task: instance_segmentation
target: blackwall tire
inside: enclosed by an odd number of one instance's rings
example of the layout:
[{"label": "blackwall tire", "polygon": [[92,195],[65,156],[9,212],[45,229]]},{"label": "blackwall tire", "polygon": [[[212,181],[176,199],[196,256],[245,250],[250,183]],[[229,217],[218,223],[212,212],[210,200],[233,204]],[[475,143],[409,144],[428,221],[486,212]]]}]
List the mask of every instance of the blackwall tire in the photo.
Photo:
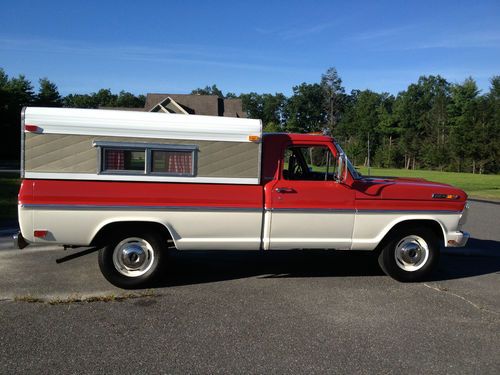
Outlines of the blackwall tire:
[{"label": "blackwall tire", "polygon": [[159,275],[163,258],[166,257],[166,245],[159,235],[153,232],[116,234],[107,246],[103,247],[99,252],[98,257],[98,263],[103,276],[112,284],[120,288],[126,289],[143,288],[149,286]]},{"label": "blackwall tire", "polygon": [[382,269],[386,274],[399,281],[406,282],[414,282],[426,280],[432,273],[435,269],[439,261],[440,252],[439,247],[439,242],[433,231],[425,227],[409,227],[399,230],[393,234],[380,253],[378,258],[379,264]]}]

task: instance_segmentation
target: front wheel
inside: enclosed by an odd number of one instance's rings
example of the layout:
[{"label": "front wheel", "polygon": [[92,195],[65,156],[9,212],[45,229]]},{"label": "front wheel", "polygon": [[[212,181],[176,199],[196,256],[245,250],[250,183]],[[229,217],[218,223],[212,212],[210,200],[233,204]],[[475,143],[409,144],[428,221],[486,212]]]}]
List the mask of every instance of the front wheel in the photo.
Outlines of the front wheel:
[{"label": "front wheel", "polygon": [[439,260],[439,242],[434,233],[429,228],[423,227],[418,228],[408,228],[402,229],[393,234],[380,253],[378,260],[383,271],[388,275],[399,281],[408,282],[424,280],[433,272]]},{"label": "front wheel", "polygon": [[162,257],[165,255],[165,246],[159,236],[152,232],[136,233],[124,235],[115,235],[110,243],[99,251],[98,260],[100,269],[104,277],[115,286],[126,289],[145,287],[155,278],[158,276]]}]

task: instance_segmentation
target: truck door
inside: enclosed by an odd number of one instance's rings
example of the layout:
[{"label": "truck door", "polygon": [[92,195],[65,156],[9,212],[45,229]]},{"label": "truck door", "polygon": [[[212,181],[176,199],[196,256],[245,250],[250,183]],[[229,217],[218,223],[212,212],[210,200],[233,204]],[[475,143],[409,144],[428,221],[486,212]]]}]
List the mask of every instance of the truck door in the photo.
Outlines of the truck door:
[{"label": "truck door", "polygon": [[336,167],[332,144],[290,144],[286,149],[281,164],[280,177],[271,190],[271,205],[270,209],[271,215],[269,237],[269,249],[317,248],[322,249],[350,249],[355,213],[354,205],[355,193],[349,186],[335,181]]}]

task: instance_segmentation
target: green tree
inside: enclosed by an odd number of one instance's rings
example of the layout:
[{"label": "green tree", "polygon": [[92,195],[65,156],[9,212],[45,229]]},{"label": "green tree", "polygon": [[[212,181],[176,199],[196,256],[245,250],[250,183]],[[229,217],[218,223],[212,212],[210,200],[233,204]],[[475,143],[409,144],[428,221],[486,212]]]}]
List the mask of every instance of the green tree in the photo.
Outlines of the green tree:
[{"label": "green tree", "polygon": [[270,127],[272,123],[275,128],[277,128],[273,131],[281,131],[284,123],[285,110],[287,101],[286,97],[281,93],[277,93],[273,95],[271,94],[266,94],[262,95],[262,119],[265,125]]},{"label": "green tree", "polygon": [[203,88],[198,88],[194,90],[192,90],[191,94],[196,95],[215,95],[219,97],[224,98],[224,96],[221,90],[217,88],[217,87],[214,83],[212,86],[208,86],[208,85]]},{"label": "green tree", "polygon": [[327,118],[329,131],[333,134],[339,120],[343,105],[345,90],[342,85],[342,81],[335,67],[330,67],[321,77],[321,86],[325,93],[325,97],[323,101],[323,104],[327,113]]},{"label": "green tree", "polygon": [[101,89],[96,93],[94,94],[98,107],[117,107],[117,96],[112,93],[110,89]]},{"label": "green tree", "polygon": [[[449,83],[443,78],[439,76],[421,76],[416,84],[411,84],[406,91],[399,93],[394,103],[393,110],[393,115],[400,133],[399,146],[403,152],[405,168],[416,168],[424,158],[425,150],[424,145],[428,142],[435,142],[433,134],[437,127],[439,133],[441,127],[446,127],[447,123],[442,113],[442,109],[449,91]],[[431,118],[429,115],[434,107],[436,113]]]},{"label": "green tree", "polygon": [[262,119],[264,115],[263,108],[263,96],[254,92],[251,92],[247,94],[240,94],[240,98],[242,101],[242,105],[243,109],[247,114],[248,118]]},{"label": "green tree", "polygon": [[1,121],[3,138],[5,141],[3,145],[0,149],[0,157],[3,159],[12,159],[17,158],[20,153],[20,116],[22,108],[33,104],[35,97],[33,87],[31,83],[24,75],[20,75],[16,78],[10,78],[2,71],[0,74],[0,85],[2,85],[1,94],[3,102],[0,106],[2,109],[2,116]]},{"label": "green tree", "polygon": [[455,167],[458,172],[467,170],[467,159],[470,158],[472,168],[472,150],[477,146],[473,134],[477,117],[477,99],[479,92],[476,82],[472,78],[468,78],[461,84],[456,84],[452,86],[451,93],[451,102],[449,107],[452,130],[451,145],[455,162]]},{"label": "green tree", "polygon": [[[491,85],[490,90],[487,96],[489,116],[488,117],[488,133],[490,157],[485,166],[486,172],[493,173],[500,173],[500,76],[495,76],[490,79]],[[485,154],[489,151],[487,150]]]},{"label": "green tree", "polygon": [[58,91],[57,86],[46,78],[41,78],[39,82],[40,87],[35,99],[35,104],[39,106],[54,107],[62,107],[63,101]]},{"label": "green tree", "polygon": [[242,102],[243,109],[249,118],[253,118],[262,119],[266,131],[273,132],[281,131],[284,125],[285,111],[287,102],[287,98],[282,93],[270,94],[263,94],[261,95],[254,92],[247,94],[241,94],[240,98]]},{"label": "green tree", "polygon": [[24,106],[33,104],[35,100],[35,96],[33,86],[31,82],[23,75],[20,75],[16,78],[12,78],[8,81],[7,88],[8,93],[10,98],[10,105],[15,109],[19,109]]},{"label": "green tree", "polygon": [[133,94],[122,90],[118,95],[112,93],[110,89],[100,89],[97,93],[85,94],[70,94],[64,98],[64,107],[83,108],[92,108],[111,107],[134,108],[140,108],[144,107],[145,101],[145,96],[143,95],[136,96]]},{"label": "green tree", "polygon": [[115,103],[117,107],[130,108],[140,108],[144,107],[145,103],[145,99],[144,95],[135,96],[134,94],[122,90],[118,95],[116,98]]},{"label": "green tree", "polygon": [[381,96],[381,100],[379,106],[377,107],[378,125],[374,132],[377,134],[380,143],[374,154],[374,160],[376,165],[389,168],[397,166],[400,158],[399,151],[395,144],[395,140],[400,136],[400,130],[397,126],[397,123],[393,115],[392,111],[395,99],[394,96],[384,92]]},{"label": "green tree", "polygon": [[337,127],[338,133],[344,135],[348,140],[346,146],[346,150],[357,163],[362,159],[364,164],[367,160],[367,154],[368,137],[370,137],[370,146],[372,155],[375,153],[379,142],[379,125],[380,121],[379,108],[383,103],[385,96],[368,90],[362,91],[354,91],[350,103],[346,110],[345,115]]},{"label": "green tree", "polygon": [[327,120],[327,114],[323,105],[325,96],[324,91],[320,84],[311,84],[303,83],[300,85],[293,87],[293,94],[289,99],[286,105],[285,117],[287,121],[286,126],[286,130],[294,132],[299,132],[304,133],[322,131],[326,128]]},{"label": "green tree", "polygon": [[[8,76],[3,69],[0,68],[0,119],[5,119],[6,117],[7,110],[8,106],[7,102],[8,100],[8,86],[9,78]],[[1,121],[3,122],[5,120],[0,120]]]},{"label": "green tree", "polygon": [[75,108],[87,108],[94,109],[98,108],[99,104],[96,99],[95,94],[90,95],[88,94],[69,94],[64,98],[63,103],[64,107]]}]

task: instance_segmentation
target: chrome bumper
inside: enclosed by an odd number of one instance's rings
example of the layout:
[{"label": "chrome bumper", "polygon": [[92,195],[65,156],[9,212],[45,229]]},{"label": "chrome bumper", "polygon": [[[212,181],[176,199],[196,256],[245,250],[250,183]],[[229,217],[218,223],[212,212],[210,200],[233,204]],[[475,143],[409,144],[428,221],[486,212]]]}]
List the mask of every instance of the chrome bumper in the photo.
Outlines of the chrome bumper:
[{"label": "chrome bumper", "polygon": [[449,233],[447,237],[447,240],[446,247],[464,247],[469,239],[470,235],[468,232],[460,231],[456,231],[458,232]]}]

